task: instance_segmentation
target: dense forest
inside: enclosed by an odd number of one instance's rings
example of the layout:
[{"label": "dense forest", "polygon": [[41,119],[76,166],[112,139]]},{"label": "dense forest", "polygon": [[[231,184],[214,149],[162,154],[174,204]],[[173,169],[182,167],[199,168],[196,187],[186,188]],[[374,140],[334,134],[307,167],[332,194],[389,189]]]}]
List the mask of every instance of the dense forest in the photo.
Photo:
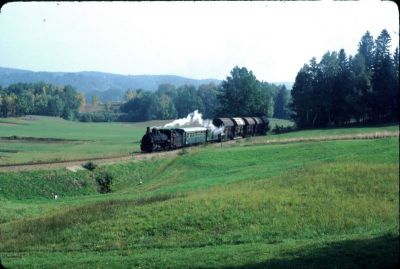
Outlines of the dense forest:
[{"label": "dense forest", "polygon": [[313,57],[298,73],[291,93],[292,97],[291,106],[293,112],[292,116],[299,128],[308,128],[332,126],[339,126],[352,123],[357,123],[398,121],[399,105],[398,101],[399,95],[399,52],[397,47],[392,55],[390,51],[391,37],[387,31],[383,30],[375,40],[367,30],[358,45],[357,55],[347,56],[344,48],[337,52],[326,52],[319,63]]}]

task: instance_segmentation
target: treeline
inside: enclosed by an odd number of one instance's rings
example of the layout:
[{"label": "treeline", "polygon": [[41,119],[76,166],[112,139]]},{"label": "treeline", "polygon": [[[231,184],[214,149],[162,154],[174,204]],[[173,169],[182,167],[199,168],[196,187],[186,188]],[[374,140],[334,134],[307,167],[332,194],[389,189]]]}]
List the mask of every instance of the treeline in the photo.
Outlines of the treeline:
[{"label": "treeline", "polygon": [[390,51],[391,37],[387,31],[383,30],[375,41],[369,32],[365,33],[358,45],[357,55],[347,56],[344,48],[337,52],[326,52],[319,63],[313,57],[298,73],[291,93],[292,99],[290,106],[293,111],[292,116],[299,128],[308,128],[345,125],[352,123],[357,123],[398,121],[399,105],[398,101],[399,95],[399,52],[397,47],[392,55]]},{"label": "treeline", "polygon": [[161,84],[155,92],[145,91],[140,89],[134,90],[127,90],[124,97],[125,101],[121,106],[112,106],[111,103],[100,104],[99,98],[93,97],[92,105],[97,111],[89,112],[81,112],[87,102],[85,96],[70,85],[64,86],[57,86],[43,82],[35,83],[17,83],[4,88],[0,88],[0,117],[16,117],[29,114],[61,117],[65,119],[87,122],[132,121],[143,121],[159,119],[172,119],[184,117],[195,110],[199,110],[206,119],[218,116],[254,115],[265,115],[281,118],[289,118],[289,112],[287,108],[289,100],[289,92],[285,87],[258,81],[254,75],[244,67],[243,68],[235,67],[227,78],[220,86],[213,83],[203,84],[198,87],[186,85],[177,88],[172,84]]},{"label": "treeline", "polygon": [[172,84],[161,84],[155,92],[144,91],[140,89],[136,90],[127,90],[124,97],[125,102],[121,107],[121,112],[127,113],[128,117],[130,121],[144,121],[158,119],[174,119],[178,117],[184,117],[189,113],[197,109],[203,113],[205,117],[213,116],[216,105],[216,97],[218,93],[218,86],[213,83],[201,85],[197,88],[191,85],[185,85],[177,88]]},{"label": "treeline", "polygon": [[[205,118],[211,118],[217,116],[260,115],[267,115],[288,118],[289,114],[287,107],[289,100],[289,93],[285,87],[258,81],[252,73],[245,68],[235,67],[225,81],[220,86],[213,83],[201,85],[197,88],[191,85],[185,85],[177,88],[171,84],[160,84],[156,92],[151,92],[140,90],[126,90],[125,97],[126,102],[121,107],[121,111],[126,113],[129,121],[144,121],[158,119],[172,119],[184,117],[195,110],[199,110]],[[236,91],[234,95],[232,91]]]},{"label": "treeline", "polygon": [[15,117],[30,114],[62,117],[66,119],[74,119],[77,117],[80,107],[84,105],[85,99],[84,95],[77,92],[76,89],[69,85],[63,86],[56,86],[42,82],[37,83],[19,83],[11,85],[5,88],[0,87],[0,115],[3,117]]}]

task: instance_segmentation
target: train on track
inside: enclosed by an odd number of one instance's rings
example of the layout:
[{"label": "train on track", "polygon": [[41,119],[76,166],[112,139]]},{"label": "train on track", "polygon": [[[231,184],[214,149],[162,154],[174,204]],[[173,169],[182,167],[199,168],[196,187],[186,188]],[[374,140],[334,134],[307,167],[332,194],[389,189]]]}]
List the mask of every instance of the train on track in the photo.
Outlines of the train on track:
[{"label": "train on track", "polygon": [[147,131],[141,141],[141,148],[142,152],[152,152],[172,150],[195,145],[215,142],[219,142],[237,139],[259,135],[265,135],[269,129],[269,121],[267,117],[263,116],[264,117],[244,117],[222,118],[216,118],[212,120],[212,124],[208,127],[167,128],[147,127]]}]

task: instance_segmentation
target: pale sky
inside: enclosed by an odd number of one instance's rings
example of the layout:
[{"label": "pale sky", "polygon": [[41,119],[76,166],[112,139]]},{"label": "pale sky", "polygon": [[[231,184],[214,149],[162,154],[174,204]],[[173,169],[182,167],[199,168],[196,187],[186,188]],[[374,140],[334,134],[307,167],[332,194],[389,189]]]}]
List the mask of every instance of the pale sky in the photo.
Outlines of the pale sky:
[{"label": "pale sky", "polygon": [[15,2],[6,4],[1,8],[0,19],[0,66],[38,71],[61,71],[65,72],[94,71],[136,75],[149,74],[168,74],[200,79],[210,78],[225,79],[235,65],[246,67],[254,73],[259,80],[271,82],[293,81],[300,68],[314,56],[318,59],[326,52],[344,48],[348,54],[354,55],[362,35],[369,30],[375,39],[383,29],[387,29],[392,38],[392,50],[399,44],[399,14],[395,3],[372,0],[364,0],[360,2],[345,1],[291,2],[117,2]]}]

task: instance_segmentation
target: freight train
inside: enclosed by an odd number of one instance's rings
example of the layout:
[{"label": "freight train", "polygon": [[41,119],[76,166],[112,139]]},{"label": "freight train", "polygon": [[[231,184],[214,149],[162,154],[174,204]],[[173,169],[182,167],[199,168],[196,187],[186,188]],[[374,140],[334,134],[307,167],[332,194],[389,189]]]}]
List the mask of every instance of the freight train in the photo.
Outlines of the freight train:
[{"label": "freight train", "polygon": [[265,117],[245,117],[223,118],[216,118],[212,120],[212,125],[209,127],[168,128],[153,128],[147,127],[147,131],[141,141],[141,148],[142,152],[152,152],[172,150],[194,145],[238,139],[258,135],[265,135],[269,129],[269,119]]}]

